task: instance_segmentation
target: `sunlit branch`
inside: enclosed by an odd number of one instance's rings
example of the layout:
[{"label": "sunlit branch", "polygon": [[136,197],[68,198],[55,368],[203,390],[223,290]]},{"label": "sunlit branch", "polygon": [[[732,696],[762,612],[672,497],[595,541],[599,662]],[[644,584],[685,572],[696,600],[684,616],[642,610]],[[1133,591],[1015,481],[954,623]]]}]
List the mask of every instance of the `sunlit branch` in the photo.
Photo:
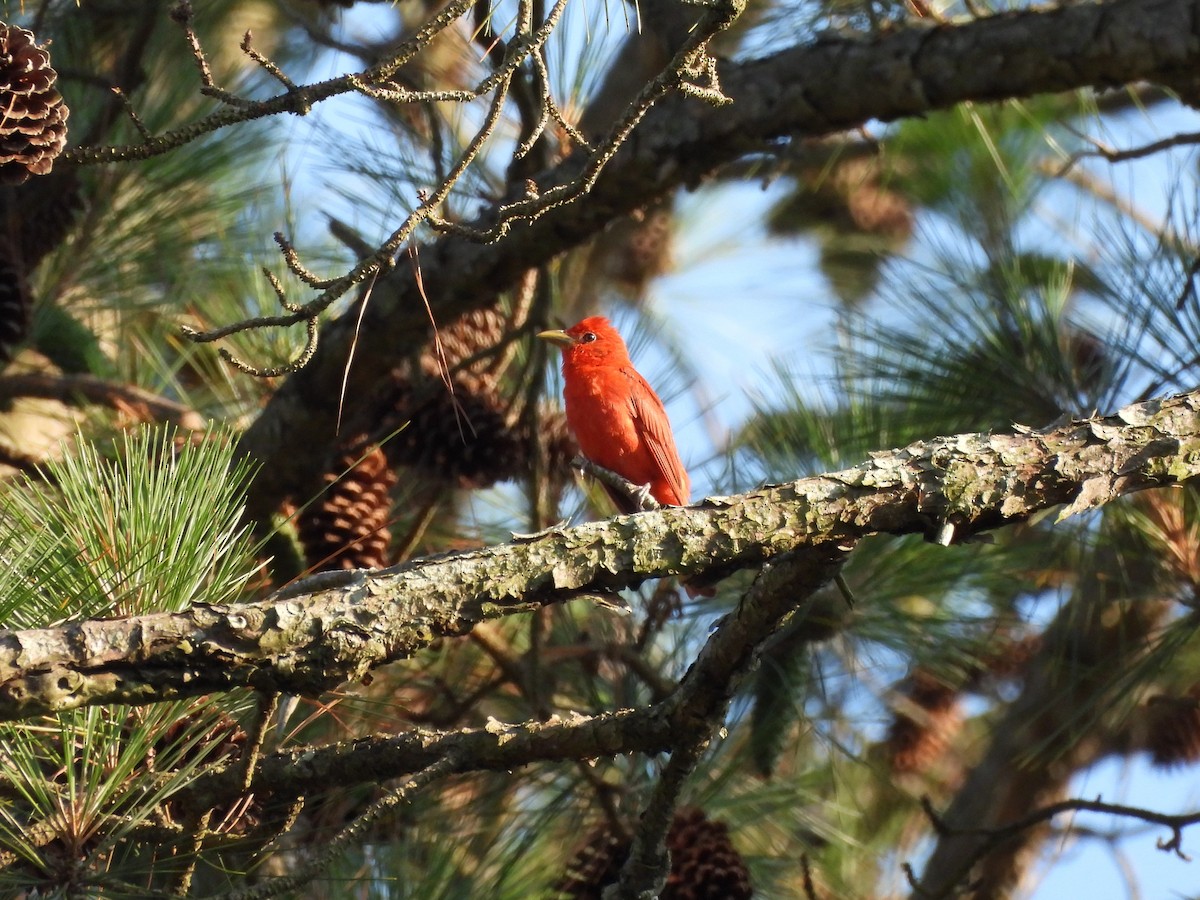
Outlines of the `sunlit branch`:
[{"label": "sunlit branch", "polygon": [[358,91],[354,83],[378,85],[386,82],[405,64],[417,56],[431,41],[475,4],[478,0],[454,0],[410,38],[400,43],[388,59],[361,72],[299,87],[261,101],[252,101],[237,97],[216,87],[198,40],[189,42],[201,73],[201,92],[220,100],[225,107],[195,121],[138,144],[104,147],[80,147],[68,151],[61,157],[63,161],[84,165],[142,160],[163,154],[228,126],[285,113],[305,115],[315,104],[337,96]]},{"label": "sunlit branch", "polygon": [[[303,351],[291,362],[271,368],[259,368],[222,350],[221,356],[241,370],[259,376],[275,376],[292,372],[306,364],[315,350],[314,324],[316,317],[354,285],[395,266],[394,256],[422,221],[438,219],[435,213],[476,158],[499,124],[515,72],[529,55],[539,52],[553,31],[566,7],[567,0],[558,0],[536,32],[531,30],[531,6],[523,2],[521,18],[531,33],[519,36],[508,45],[504,66],[481,82],[475,91],[465,92],[470,100],[489,92],[494,94],[489,111],[482,125],[455,165],[448,171],[435,191],[420,196],[421,202],[385,242],[347,274],[335,279],[323,280],[305,268],[289,243],[277,236],[289,268],[306,283],[322,289],[322,293],[304,305],[294,304],[287,300],[276,280],[271,280],[286,314],[251,318],[203,332],[185,327],[184,334],[195,342],[210,342],[248,330],[287,326],[302,321],[309,323],[309,338]],[[351,75],[357,87],[372,95],[398,99],[402,96],[412,99],[409,94],[392,96],[389,90],[372,87]]]},{"label": "sunlit branch", "polygon": [[[690,86],[688,92],[709,102],[723,103],[729,100],[714,87],[715,67],[710,64],[707,45],[713,36],[731,26],[745,7],[745,0],[729,0],[713,6],[664,69],[640,91],[623,116],[610,130],[605,140],[589,154],[581,174],[577,179],[545,191],[530,191],[525,198],[500,206],[495,224],[485,230],[431,217],[430,224],[441,231],[462,236],[481,243],[492,243],[504,237],[516,221],[532,221],[550,210],[573,202],[589,193],[607,165],[653,106],[675,90],[683,90],[685,84]],[[697,73],[712,73],[709,85],[695,85],[692,80]]]}]

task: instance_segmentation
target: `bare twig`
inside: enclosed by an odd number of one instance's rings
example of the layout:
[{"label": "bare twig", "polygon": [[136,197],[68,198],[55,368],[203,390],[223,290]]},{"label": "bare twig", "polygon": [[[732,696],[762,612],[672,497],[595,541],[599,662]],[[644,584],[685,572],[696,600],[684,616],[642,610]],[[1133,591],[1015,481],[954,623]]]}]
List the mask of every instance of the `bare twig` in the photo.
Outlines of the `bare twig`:
[{"label": "bare twig", "polygon": [[[277,366],[269,367],[258,367],[235,356],[225,348],[220,348],[218,352],[222,359],[244,373],[260,378],[276,377],[293,373],[307,364],[317,350],[319,330],[317,317],[314,315],[306,320],[306,344],[293,360]],[[191,333],[191,329],[185,329],[185,334]]]},{"label": "bare twig", "polygon": [[404,65],[425,49],[433,39],[471,8],[478,0],[452,0],[410,38],[397,45],[389,58],[360,72],[298,87],[262,101],[245,100],[216,87],[207,61],[190,25],[192,5],[184,0],[172,11],[172,17],[182,24],[201,76],[201,92],[221,101],[224,107],[187,125],[171,130],[141,144],[103,147],[78,147],[63,153],[62,162],[84,165],[143,160],[169,152],[194,140],[228,126],[284,113],[304,114],[319,102],[358,90],[355,84],[378,85],[385,83]]},{"label": "bare twig", "polygon": [[239,763],[242,769],[242,784],[244,792],[249,792],[254,770],[258,762],[267,733],[274,721],[276,712],[280,704],[280,695],[277,691],[259,695],[259,701],[253,728],[249,735]]},{"label": "bare twig", "polygon": [[[201,44],[192,26],[194,13],[190,0],[180,0],[170,11],[171,18],[182,26],[186,40],[200,75],[201,83],[200,93],[220,101],[228,106],[245,110],[253,107],[253,101],[241,98],[217,86]],[[145,135],[147,144],[153,142],[149,135]]]},{"label": "bare twig", "polygon": [[184,35],[200,75],[202,87],[209,88],[215,87],[213,76],[200,42],[191,25],[194,15],[194,10],[189,0],[179,0],[170,11],[170,17],[184,29]]},{"label": "bare twig", "polygon": [[[429,222],[437,229],[483,243],[492,243],[503,238],[517,221],[533,221],[550,210],[573,202],[589,193],[605,168],[651,108],[660,100],[689,81],[687,73],[694,71],[698,60],[707,59],[706,45],[712,36],[731,26],[745,8],[745,0],[727,0],[711,5],[710,11],[659,75],[644,87],[606,137],[590,154],[579,178],[501,206],[495,222],[488,228],[475,228],[432,217]],[[716,92],[709,96],[703,86],[692,86],[709,101],[717,101]]]},{"label": "bare twig", "polygon": [[[300,260],[295,248],[281,232],[274,232],[274,239],[280,250],[290,270],[299,278],[311,287],[321,290],[328,288],[335,282],[330,279],[321,279],[305,267]],[[285,308],[297,308],[286,303]]]},{"label": "bare twig", "polygon": [[946,823],[933,808],[931,800],[927,796],[921,798],[921,807],[936,832],[940,835],[973,835],[985,838],[971,852],[963,867],[967,871],[997,847],[1030,828],[1046,823],[1062,813],[1085,811],[1126,817],[1166,827],[1171,830],[1171,837],[1165,840],[1161,838],[1156,843],[1158,849],[1173,853],[1185,862],[1191,859],[1182,849],[1183,830],[1200,822],[1200,812],[1169,814],[1139,807],[1107,803],[1100,800],[1069,799],[1057,802],[1035,810],[1023,817],[1007,824],[993,827],[955,828]]},{"label": "bare twig", "polygon": [[[495,83],[495,91],[489,111],[481,127],[436,190],[422,196],[421,202],[409,215],[401,226],[369,257],[361,261],[346,275],[328,282],[323,292],[311,301],[302,305],[290,304],[281,293],[280,302],[289,311],[286,315],[256,317],[204,332],[185,327],[184,332],[189,339],[198,342],[211,342],[241,331],[289,325],[307,319],[309,338],[303,352],[288,364],[270,368],[259,368],[235,358],[224,349],[220,351],[223,358],[243,371],[261,377],[276,376],[293,372],[305,365],[316,348],[316,317],[351,287],[394,266],[396,253],[421,222],[431,218],[496,129],[501,117],[511,78],[506,76]],[[560,16],[567,0],[558,0],[552,18]],[[539,31],[539,40],[544,41],[551,31],[547,26]]]},{"label": "bare twig", "polygon": [[114,95],[118,97],[126,112],[136,129],[142,136],[147,141],[152,139],[152,135],[142,120],[130,101],[127,94],[119,87],[110,88]]},{"label": "bare twig", "polygon": [[250,58],[285,87],[289,92],[298,90],[297,85],[273,62],[252,46],[252,32],[247,29],[240,47]]},{"label": "bare twig", "polygon": [[188,862],[175,881],[173,894],[180,897],[185,896],[189,893],[191,885],[200,856],[200,852],[205,838],[209,833],[209,827],[213,812],[210,808],[187,824],[190,831],[190,845],[184,856]]},{"label": "bare twig", "polygon": [[1178,133],[1169,137],[1143,145],[1123,150],[1116,150],[1089,136],[1079,135],[1093,145],[1093,149],[1076,152],[1065,161],[1057,174],[1062,176],[1083,158],[1100,157],[1112,163],[1122,162],[1146,157],[1176,147],[1200,143],[1200,132]]},{"label": "bare twig", "polygon": [[536,68],[540,82],[544,89],[542,101],[548,113],[570,138],[581,148],[589,152],[593,152],[594,148],[578,128],[566,120],[560,108],[554,99],[549,87],[551,82],[543,51],[539,50],[532,55],[532,60]]}]

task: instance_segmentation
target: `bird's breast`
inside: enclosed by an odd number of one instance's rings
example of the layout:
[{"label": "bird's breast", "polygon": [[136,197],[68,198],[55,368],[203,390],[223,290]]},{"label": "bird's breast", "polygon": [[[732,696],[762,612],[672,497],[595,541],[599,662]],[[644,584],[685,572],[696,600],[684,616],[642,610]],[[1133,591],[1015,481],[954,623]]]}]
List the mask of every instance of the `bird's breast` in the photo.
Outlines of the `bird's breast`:
[{"label": "bird's breast", "polygon": [[635,420],[635,411],[627,378],[619,370],[615,372],[584,370],[566,374],[564,396],[568,423],[575,434],[584,455],[601,466],[620,471],[620,461],[629,455],[637,452],[641,442]]}]

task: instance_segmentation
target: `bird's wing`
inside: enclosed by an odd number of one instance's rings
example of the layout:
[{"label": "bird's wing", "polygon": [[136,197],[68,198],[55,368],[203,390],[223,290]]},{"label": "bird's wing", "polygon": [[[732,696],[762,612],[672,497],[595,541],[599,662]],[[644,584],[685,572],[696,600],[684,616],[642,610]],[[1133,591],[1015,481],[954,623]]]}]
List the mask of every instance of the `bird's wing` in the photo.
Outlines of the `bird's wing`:
[{"label": "bird's wing", "polygon": [[681,505],[686,505],[690,498],[690,487],[687,474],[679,458],[666,412],[661,400],[641,374],[630,367],[624,370],[631,382],[630,396],[633,408],[635,426],[640,436],[650,450],[655,463],[662,477],[672,486]]}]

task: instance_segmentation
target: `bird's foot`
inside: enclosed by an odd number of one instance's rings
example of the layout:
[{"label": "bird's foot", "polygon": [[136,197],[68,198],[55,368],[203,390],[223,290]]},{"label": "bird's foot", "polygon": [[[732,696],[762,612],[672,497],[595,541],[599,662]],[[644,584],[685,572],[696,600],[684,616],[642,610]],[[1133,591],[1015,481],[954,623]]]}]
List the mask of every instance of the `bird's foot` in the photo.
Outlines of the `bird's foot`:
[{"label": "bird's foot", "polygon": [[645,510],[658,508],[660,504],[651,496],[651,485],[648,483],[639,486],[635,486],[632,495],[640,510]]},{"label": "bird's foot", "polygon": [[598,465],[582,456],[576,456],[572,461],[572,465],[584,472],[592,475],[604,485],[617,508],[619,512],[628,513],[662,508],[660,503],[652,496],[650,484],[636,485],[615,472]]}]

